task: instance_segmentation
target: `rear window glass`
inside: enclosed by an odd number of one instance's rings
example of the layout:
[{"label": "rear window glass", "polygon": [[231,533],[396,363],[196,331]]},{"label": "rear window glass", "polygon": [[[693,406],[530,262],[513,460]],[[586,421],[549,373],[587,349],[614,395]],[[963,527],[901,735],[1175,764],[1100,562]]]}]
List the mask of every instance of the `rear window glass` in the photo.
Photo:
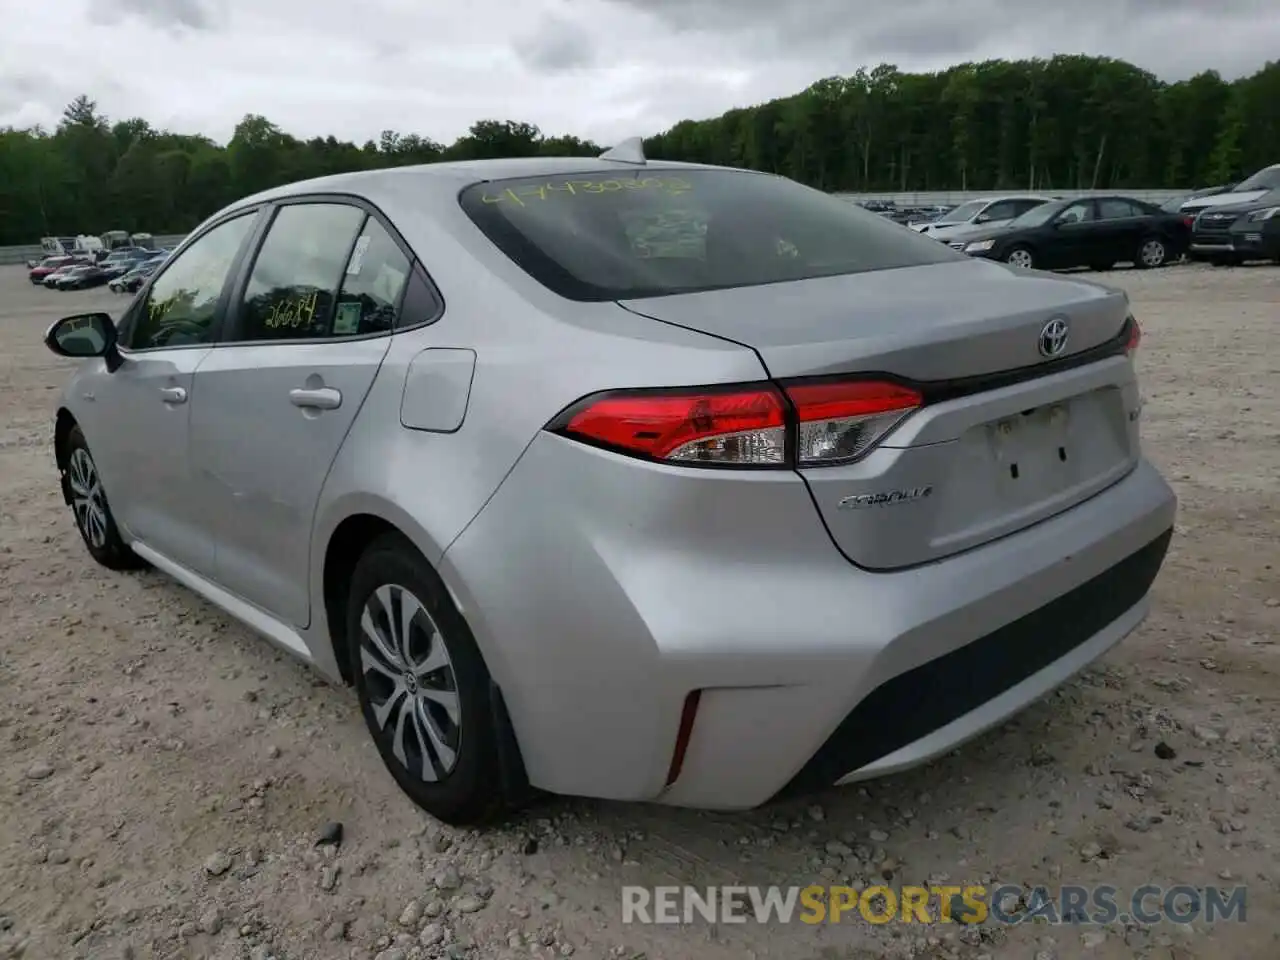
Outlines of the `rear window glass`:
[{"label": "rear window glass", "polygon": [[492,241],[530,275],[560,295],[581,302],[660,296],[889,269],[965,259],[947,246],[852,204],[783,178],[743,172],[652,168],[623,173],[549,176],[485,182],[465,189],[460,197],[463,210]]}]

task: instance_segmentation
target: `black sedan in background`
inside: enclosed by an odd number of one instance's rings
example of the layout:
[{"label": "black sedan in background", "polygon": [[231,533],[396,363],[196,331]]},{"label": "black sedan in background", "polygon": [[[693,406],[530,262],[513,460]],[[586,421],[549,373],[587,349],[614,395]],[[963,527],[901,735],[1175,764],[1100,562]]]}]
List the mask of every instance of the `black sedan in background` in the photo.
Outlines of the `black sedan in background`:
[{"label": "black sedan in background", "polygon": [[1141,269],[1157,268],[1180,258],[1190,246],[1190,228],[1181,215],[1166,212],[1157,206],[1124,196],[1102,196],[1054,201],[1038,206],[1000,228],[971,230],[948,239],[949,245],[970,255],[1003,261],[1022,268],[1061,269],[1086,266],[1098,270],[1110,269],[1116,262],[1128,262]]},{"label": "black sedan in background", "polygon": [[1254,259],[1270,259],[1280,262],[1280,190],[1274,190],[1251,202],[1207,208],[1196,217],[1192,228],[1191,253],[1216,265],[1224,266],[1235,265]]}]

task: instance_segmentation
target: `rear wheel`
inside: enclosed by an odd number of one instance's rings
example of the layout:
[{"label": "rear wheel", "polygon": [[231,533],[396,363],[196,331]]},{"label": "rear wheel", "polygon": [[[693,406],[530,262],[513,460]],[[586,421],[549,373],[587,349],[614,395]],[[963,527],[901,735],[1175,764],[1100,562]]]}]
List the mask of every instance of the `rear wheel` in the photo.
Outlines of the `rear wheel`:
[{"label": "rear wheel", "polygon": [[422,556],[400,534],[388,534],[373,542],[358,561],[351,582],[346,625],[352,672],[364,718],[385,766],[403,791],[424,810],[448,824],[463,825],[489,820],[503,811],[505,803],[497,726],[492,702],[490,674],[466,624],[439,578]]},{"label": "rear wheel", "polygon": [[1035,260],[1032,252],[1030,248],[1023,246],[1017,246],[1012,249],[1006,254],[1005,261],[1011,265],[1023,269],[1030,269],[1034,267]]},{"label": "rear wheel", "polygon": [[1164,241],[1157,237],[1148,237],[1141,242],[1134,260],[1134,266],[1139,269],[1154,269],[1164,266],[1168,259],[1168,251]]},{"label": "rear wheel", "polygon": [[67,440],[67,464],[64,474],[64,482],[70,499],[77,527],[90,554],[98,563],[112,570],[130,570],[146,566],[145,562],[134,553],[122,539],[107,500],[98,469],[79,426],[72,428]]}]

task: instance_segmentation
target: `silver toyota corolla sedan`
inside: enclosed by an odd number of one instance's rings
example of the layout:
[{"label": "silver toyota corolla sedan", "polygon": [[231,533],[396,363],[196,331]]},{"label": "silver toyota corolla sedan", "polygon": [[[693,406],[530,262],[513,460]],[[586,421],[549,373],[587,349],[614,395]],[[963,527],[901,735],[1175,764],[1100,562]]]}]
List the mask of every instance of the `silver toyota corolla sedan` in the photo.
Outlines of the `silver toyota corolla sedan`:
[{"label": "silver toyota corolla sedan", "polygon": [[1060,685],[1139,625],[1172,534],[1176,498],[1139,450],[1140,398],[1132,356],[1141,335],[1125,295],[1090,282],[975,260],[846,202],[773,175],[649,160],[630,145],[600,157],[450,163],[348,174],[281,187],[235,203],[196,228],[119,318],[84,314],[55,323],[45,340],[57,354],[84,359],[57,408],[55,451],[63,492],[91,556],[113,570],[150,563],[336,681],[354,686],[373,740],[392,776],[412,799],[445,822],[477,822],[538,791],[721,809],[750,808],[776,796],[888,774],[945,753]]}]

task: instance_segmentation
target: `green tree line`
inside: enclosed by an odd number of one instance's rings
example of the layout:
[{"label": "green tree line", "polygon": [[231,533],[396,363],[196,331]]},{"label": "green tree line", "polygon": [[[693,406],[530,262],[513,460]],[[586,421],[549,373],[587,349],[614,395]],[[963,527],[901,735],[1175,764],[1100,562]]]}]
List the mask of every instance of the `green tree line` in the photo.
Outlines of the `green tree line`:
[{"label": "green tree line", "polygon": [[[937,73],[906,73],[889,64],[819,81],[795,95],[731,111],[713,119],[687,120],[645,141],[649,156],[768,170],[831,191],[1123,188],[1193,188],[1237,179],[1280,159],[1280,60],[1230,83],[1212,70],[1173,84],[1122,60],[1072,55],[1043,59],[965,63]],[[158,131],[140,117],[111,123],[87,95],[70,103],[55,131],[0,129],[0,244],[32,243],[40,236],[119,230],[183,233],[221,206],[241,196],[289,181],[353,170],[448,160],[537,155],[595,155],[601,147],[573,136],[546,137],[536,126],[518,121],[482,120],[448,147],[418,134],[389,131],[361,145],[331,137],[298,140],[261,115],[246,115],[225,147],[205,137]]]}]

